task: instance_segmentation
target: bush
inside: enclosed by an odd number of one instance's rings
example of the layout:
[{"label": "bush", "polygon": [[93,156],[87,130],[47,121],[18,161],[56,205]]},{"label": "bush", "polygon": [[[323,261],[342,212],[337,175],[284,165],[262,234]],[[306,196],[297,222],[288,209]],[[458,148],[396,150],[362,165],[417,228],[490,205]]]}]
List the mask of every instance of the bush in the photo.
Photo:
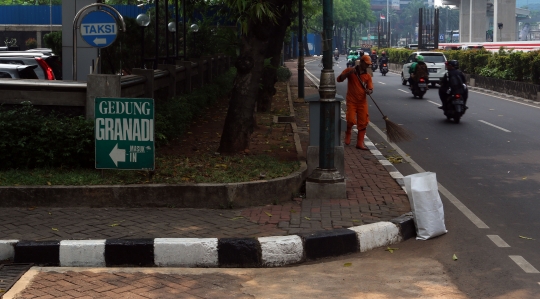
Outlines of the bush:
[{"label": "bush", "polygon": [[286,67],[281,66],[277,68],[276,72],[277,78],[279,82],[288,82],[292,75],[292,72]]},{"label": "bush", "polygon": [[31,38],[27,39],[25,43],[28,49],[33,49],[37,48],[37,40],[34,38]]},{"label": "bush", "polygon": [[52,49],[53,53],[58,56],[62,57],[62,32],[60,31],[55,31],[57,32],[52,32],[45,35],[44,35],[43,39],[46,47]]},{"label": "bush", "polygon": [[5,132],[0,142],[0,155],[4,163],[0,163],[0,168],[24,168],[47,167],[72,167],[93,165],[94,155],[93,121],[88,121],[81,117],[70,118],[56,114],[44,115],[29,102],[25,102],[22,106],[9,110],[4,107],[0,106],[0,131]]}]

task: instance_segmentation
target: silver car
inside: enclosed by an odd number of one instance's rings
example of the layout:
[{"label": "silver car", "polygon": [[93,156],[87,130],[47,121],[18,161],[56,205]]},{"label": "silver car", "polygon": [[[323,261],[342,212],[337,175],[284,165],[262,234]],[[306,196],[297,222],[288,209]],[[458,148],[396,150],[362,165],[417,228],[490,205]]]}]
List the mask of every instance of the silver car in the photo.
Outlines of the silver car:
[{"label": "silver car", "polygon": [[416,55],[422,55],[427,66],[429,74],[429,81],[433,87],[440,82],[446,72],[445,63],[447,60],[444,54],[440,52],[418,51],[419,52],[414,52],[409,56],[407,60],[401,62],[404,63],[401,75],[402,85],[407,85],[408,80],[410,76],[409,73],[409,69],[412,63],[416,61]]}]

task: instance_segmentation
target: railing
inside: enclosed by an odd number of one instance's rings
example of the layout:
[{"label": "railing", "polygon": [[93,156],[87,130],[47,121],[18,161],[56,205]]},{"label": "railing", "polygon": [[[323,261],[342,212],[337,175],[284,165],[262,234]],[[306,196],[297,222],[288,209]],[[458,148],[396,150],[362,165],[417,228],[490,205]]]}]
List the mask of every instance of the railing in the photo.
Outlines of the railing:
[{"label": "railing", "polygon": [[3,94],[0,98],[0,104],[20,104],[25,101],[29,101],[35,106],[57,106],[84,107],[86,118],[93,118],[93,104],[95,97],[118,97],[135,98],[139,97],[154,98],[156,91],[165,92],[167,97],[172,97],[178,94],[190,93],[194,88],[198,88],[212,82],[213,78],[226,72],[230,67],[230,59],[227,55],[219,55],[206,57],[193,61],[178,61],[176,65],[159,65],[157,70],[133,69],[133,75],[122,76],[118,75],[88,75],[88,82],[31,80],[11,79],[0,79],[0,88]]}]

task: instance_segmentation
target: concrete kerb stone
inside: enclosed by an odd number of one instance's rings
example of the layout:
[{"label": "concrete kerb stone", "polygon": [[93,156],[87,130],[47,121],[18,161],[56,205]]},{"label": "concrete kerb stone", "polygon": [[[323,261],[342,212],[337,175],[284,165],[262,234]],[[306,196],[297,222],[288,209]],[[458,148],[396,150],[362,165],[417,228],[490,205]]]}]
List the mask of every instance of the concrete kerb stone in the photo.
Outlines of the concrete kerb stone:
[{"label": "concrete kerb stone", "polygon": [[301,263],[307,261],[365,251],[397,243],[415,236],[409,232],[414,230],[414,224],[411,217],[404,215],[389,222],[381,222],[348,228],[322,231],[309,234],[252,238],[176,238],[93,240],[31,241],[6,240],[0,242],[0,257],[19,263],[32,263],[39,265],[69,267],[109,267],[126,266],[149,267],[277,267]]}]

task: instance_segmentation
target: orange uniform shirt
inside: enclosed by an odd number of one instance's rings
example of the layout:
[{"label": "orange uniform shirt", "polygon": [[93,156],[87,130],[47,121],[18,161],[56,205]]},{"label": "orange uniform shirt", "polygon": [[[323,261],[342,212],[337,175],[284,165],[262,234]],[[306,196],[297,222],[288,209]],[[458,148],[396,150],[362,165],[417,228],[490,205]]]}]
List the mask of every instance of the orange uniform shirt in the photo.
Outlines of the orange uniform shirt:
[{"label": "orange uniform shirt", "polygon": [[[347,103],[353,103],[366,102],[367,100],[365,90],[360,83],[354,71],[346,76],[345,73],[350,72],[352,68],[346,68],[337,79],[338,82],[342,82],[347,78],[347,93],[346,97]],[[360,74],[360,78],[364,83],[368,89],[373,89],[373,84],[371,76],[368,73]]]}]

